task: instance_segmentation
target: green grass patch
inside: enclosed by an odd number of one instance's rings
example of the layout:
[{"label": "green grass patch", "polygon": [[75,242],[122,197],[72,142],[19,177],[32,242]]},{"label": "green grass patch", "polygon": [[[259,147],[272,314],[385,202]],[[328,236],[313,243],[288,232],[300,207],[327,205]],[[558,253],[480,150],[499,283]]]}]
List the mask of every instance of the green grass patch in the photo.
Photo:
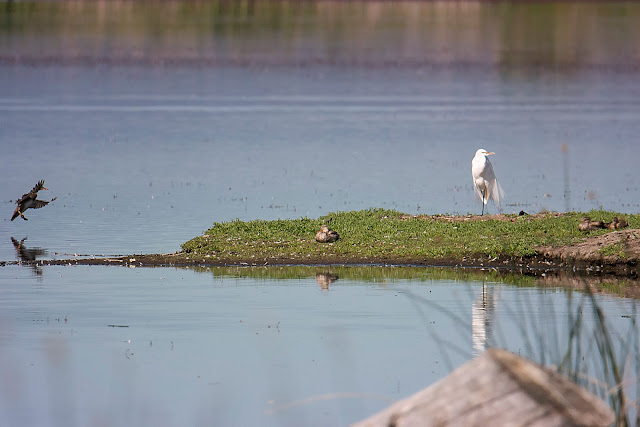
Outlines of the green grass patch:
[{"label": "green grass patch", "polygon": [[[606,233],[610,230],[599,230],[586,233],[580,232],[577,226],[583,216],[588,215],[594,220],[610,221],[615,216],[625,218],[632,228],[640,228],[640,216],[603,211],[592,211],[585,214],[575,212],[562,214],[552,213],[526,216],[506,215],[491,219],[463,216],[416,216],[404,214],[395,210],[369,209],[349,212],[336,212],[317,219],[302,218],[298,219],[266,221],[262,220],[214,223],[203,235],[190,240],[182,245],[183,252],[191,254],[205,255],[215,259],[267,262],[271,260],[285,259],[303,263],[307,260],[321,261],[325,259],[359,260],[363,262],[379,259],[462,259],[467,256],[510,257],[530,256],[536,254],[536,246],[560,246],[575,243],[586,237]],[[322,244],[315,241],[314,236],[322,224],[327,224],[341,235],[340,241],[329,244]]]},{"label": "green grass patch", "polygon": [[625,250],[625,243],[622,239],[616,243],[611,244],[603,247],[597,251],[604,256],[614,256],[623,259],[627,258]]}]

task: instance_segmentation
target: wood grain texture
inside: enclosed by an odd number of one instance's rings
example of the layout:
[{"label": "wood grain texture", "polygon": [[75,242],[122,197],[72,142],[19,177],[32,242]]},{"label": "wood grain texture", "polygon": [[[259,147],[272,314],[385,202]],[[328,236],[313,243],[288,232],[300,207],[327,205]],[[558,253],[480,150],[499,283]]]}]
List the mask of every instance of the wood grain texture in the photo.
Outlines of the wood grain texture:
[{"label": "wood grain texture", "polygon": [[606,403],[557,373],[504,350],[492,349],[457,369],[444,379],[423,390],[356,424],[355,427],[369,427],[392,426],[397,427],[420,426],[485,426],[489,425],[510,426],[607,426],[612,424],[616,418]]}]

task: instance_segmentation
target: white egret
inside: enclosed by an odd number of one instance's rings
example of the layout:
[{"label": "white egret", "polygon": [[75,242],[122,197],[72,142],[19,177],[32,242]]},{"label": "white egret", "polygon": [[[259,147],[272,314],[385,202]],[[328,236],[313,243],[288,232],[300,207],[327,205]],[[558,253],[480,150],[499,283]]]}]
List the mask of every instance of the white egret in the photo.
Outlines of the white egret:
[{"label": "white egret", "polygon": [[484,149],[478,149],[472,161],[472,176],[477,196],[483,201],[482,216],[484,213],[485,206],[490,198],[500,207],[500,199],[505,196],[496,178],[492,165],[487,156],[496,154],[493,152],[488,152]]}]

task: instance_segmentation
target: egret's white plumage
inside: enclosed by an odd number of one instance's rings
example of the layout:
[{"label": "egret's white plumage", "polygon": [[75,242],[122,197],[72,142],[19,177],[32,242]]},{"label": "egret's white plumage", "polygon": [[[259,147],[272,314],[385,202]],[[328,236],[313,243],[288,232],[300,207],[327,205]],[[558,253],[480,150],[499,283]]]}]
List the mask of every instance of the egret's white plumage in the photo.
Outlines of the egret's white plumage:
[{"label": "egret's white plumage", "polygon": [[487,203],[489,199],[493,200],[500,209],[500,200],[504,197],[504,193],[497,180],[492,165],[487,156],[495,154],[484,149],[478,149],[472,161],[472,174],[476,195],[482,200],[483,204],[482,215],[484,214],[484,207]]}]

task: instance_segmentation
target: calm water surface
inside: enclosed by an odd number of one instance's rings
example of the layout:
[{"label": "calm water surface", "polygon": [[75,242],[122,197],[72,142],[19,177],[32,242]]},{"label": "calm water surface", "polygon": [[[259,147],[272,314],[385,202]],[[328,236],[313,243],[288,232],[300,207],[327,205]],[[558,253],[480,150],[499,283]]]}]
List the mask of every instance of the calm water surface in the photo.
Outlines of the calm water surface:
[{"label": "calm water surface", "polygon": [[[0,138],[4,162],[0,195],[5,215],[0,224],[2,259],[12,259],[13,251],[8,236],[29,237],[30,244],[63,253],[113,253],[174,252],[185,241],[207,229],[215,221],[315,217],[339,210],[357,210],[372,207],[392,208],[409,213],[477,212],[470,176],[470,161],[479,146],[499,153],[491,160],[507,195],[503,212],[605,208],[625,212],[638,212],[640,182],[635,170],[639,149],[640,86],[636,75],[585,73],[569,80],[556,74],[510,80],[488,71],[360,70],[323,68],[259,70],[226,68],[222,70],[52,67],[43,68],[0,67],[2,127]],[[9,221],[16,199],[43,177],[51,191],[40,194],[46,200],[57,195],[57,202],[39,211],[29,211],[30,221]],[[561,143],[568,143],[569,153],[563,156]]]},{"label": "calm water surface", "polygon": [[[127,1],[0,3],[0,261],[16,260],[12,236],[40,259],[87,255],[170,252],[219,221],[312,217],[338,211],[383,207],[418,214],[480,212],[470,182],[470,160],[479,147],[498,152],[491,160],[506,194],[502,212],[607,209],[630,213],[639,211],[640,61],[638,57],[640,6],[631,2],[494,3],[460,2],[129,2]],[[314,271],[283,278],[224,271],[82,267],[25,267],[0,266],[0,425],[189,425],[344,425],[364,417],[436,381],[488,346],[499,345],[542,362],[558,364],[567,348],[567,333],[582,296],[556,289],[512,286],[493,279],[441,278],[423,272],[414,276],[341,274],[324,290]],[[636,321],[636,301],[610,297],[598,297],[616,338],[627,339],[630,322]],[[40,179],[47,179],[41,200],[58,199],[41,210],[25,212],[30,221],[9,221],[17,199]],[[594,361],[584,371],[603,379]],[[593,327],[593,313],[584,308],[586,327]],[[596,348],[587,329],[585,348]]]},{"label": "calm water surface", "polygon": [[[0,413],[3,425],[86,425],[100,421],[110,425],[345,425],[365,417],[447,375],[451,370],[489,346],[497,345],[542,362],[559,364],[573,342],[568,338],[573,316],[583,313],[582,337],[585,371],[605,382],[606,378],[599,368],[594,336],[595,314],[581,294],[553,288],[519,287],[498,282],[489,273],[484,281],[439,279],[434,270],[413,269],[413,279],[401,279],[402,269],[366,269],[352,276],[350,271],[310,268],[291,279],[260,278],[268,269],[223,270],[129,269],[118,267],[45,267],[39,282],[26,267],[12,266],[2,268],[0,353],[3,403]],[[632,340],[637,301],[604,296],[596,298],[606,314],[615,342]],[[330,274],[333,280],[323,281],[316,273]]]}]

